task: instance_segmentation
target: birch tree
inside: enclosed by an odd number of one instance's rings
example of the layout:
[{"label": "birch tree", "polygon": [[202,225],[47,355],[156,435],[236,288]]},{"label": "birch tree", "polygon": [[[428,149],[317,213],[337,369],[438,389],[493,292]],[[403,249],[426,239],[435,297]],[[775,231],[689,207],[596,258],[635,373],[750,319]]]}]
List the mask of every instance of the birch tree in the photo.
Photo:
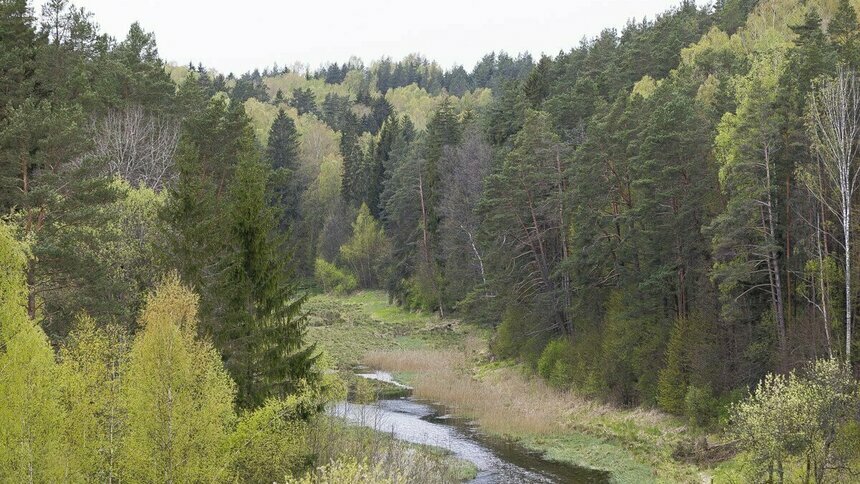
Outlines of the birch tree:
[{"label": "birch tree", "polygon": [[110,174],[124,178],[133,186],[146,186],[158,191],[171,181],[174,175],[173,171],[174,157],[179,137],[179,124],[172,119],[147,112],[140,106],[132,106],[124,109],[111,111],[93,126],[95,133],[94,140],[94,155],[107,161],[107,168]]},{"label": "birch tree", "polygon": [[855,72],[840,67],[835,77],[811,95],[810,102],[811,131],[814,149],[821,161],[821,172],[820,183],[818,178],[806,177],[812,181],[811,190],[836,218],[842,230],[842,242],[844,254],[845,328],[845,359],[850,362],[851,354],[853,323],[851,248],[852,203],[860,180],[860,167],[857,160],[860,149],[860,88]]},{"label": "birch tree", "polygon": [[149,298],[140,318],[141,331],[133,343],[124,372],[126,376],[123,386],[124,399],[127,403],[127,429],[121,451],[124,479],[133,482],[212,482],[226,480],[229,463],[227,457],[228,433],[235,416],[233,409],[235,386],[224,369],[220,356],[210,343],[196,339],[198,297],[180,284],[176,276],[169,277]]}]

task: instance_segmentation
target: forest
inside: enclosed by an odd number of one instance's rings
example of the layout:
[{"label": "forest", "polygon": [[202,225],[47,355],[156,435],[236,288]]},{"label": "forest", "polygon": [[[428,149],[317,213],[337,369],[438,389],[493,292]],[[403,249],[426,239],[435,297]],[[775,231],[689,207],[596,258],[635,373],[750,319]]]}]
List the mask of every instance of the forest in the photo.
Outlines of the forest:
[{"label": "forest", "polygon": [[[582,398],[621,411],[653,411],[680,430],[668,458],[691,468],[696,482],[860,482],[860,348],[857,325],[860,270],[860,0],[717,0],[712,5],[685,0],[666,11],[580,41],[554,56],[489,52],[473,67],[444,67],[422,55],[283,67],[275,64],[238,75],[196,65],[169,65],[159,55],[155,34],[135,22],[123,40],[101,33],[95,14],[62,0],[33,5],[24,0],[0,0],[0,482],[430,482],[430,470],[381,468],[342,441],[372,438],[332,421],[325,409],[358,391],[343,358],[318,338],[315,320],[328,314],[321,304],[380,291],[400,313],[454,321],[481,337],[479,369],[510,365],[554,395]],[[637,442],[618,435],[605,439],[641,457]],[[686,481],[687,477],[653,471],[656,482]],[[713,443],[703,455],[696,441]],[[462,480],[445,473],[438,482]]]}]

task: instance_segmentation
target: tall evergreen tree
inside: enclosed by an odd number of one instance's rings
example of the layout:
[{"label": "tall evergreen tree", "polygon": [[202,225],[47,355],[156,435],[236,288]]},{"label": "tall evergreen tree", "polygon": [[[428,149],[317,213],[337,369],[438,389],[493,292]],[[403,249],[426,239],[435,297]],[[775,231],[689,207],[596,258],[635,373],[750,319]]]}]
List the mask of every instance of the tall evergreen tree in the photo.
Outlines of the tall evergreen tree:
[{"label": "tall evergreen tree", "polygon": [[280,217],[282,225],[297,219],[299,215],[300,188],[297,182],[297,176],[299,149],[299,136],[293,120],[283,110],[279,110],[278,116],[273,123],[270,129],[266,153],[272,168],[272,182],[276,206],[283,212]]},{"label": "tall evergreen tree", "polygon": [[306,319],[302,307],[306,297],[299,294],[296,283],[292,278],[290,259],[277,232],[277,220],[275,212],[267,203],[269,195],[267,188],[270,170],[250,153],[241,158],[229,188],[225,226],[230,234],[224,259],[224,277],[220,288],[224,303],[224,320],[216,331],[216,343],[222,350],[226,366],[237,381],[240,406],[251,408],[261,405],[267,397],[283,397],[297,389],[303,380],[313,380],[312,365],[316,358],[314,346],[305,346],[304,340]]},{"label": "tall evergreen tree", "polygon": [[831,40],[834,44],[838,53],[841,62],[855,69],[860,68],[860,24],[858,24],[857,13],[849,0],[839,0],[838,7],[829,24],[828,31]]}]

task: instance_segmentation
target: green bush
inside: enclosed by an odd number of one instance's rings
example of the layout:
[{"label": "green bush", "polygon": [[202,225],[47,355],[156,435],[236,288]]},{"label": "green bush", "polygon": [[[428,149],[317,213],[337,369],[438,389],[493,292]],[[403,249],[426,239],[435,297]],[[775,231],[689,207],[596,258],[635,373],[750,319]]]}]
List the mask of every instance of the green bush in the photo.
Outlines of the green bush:
[{"label": "green bush", "polygon": [[691,424],[701,428],[708,428],[713,426],[716,422],[720,414],[721,406],[719,401],[714,395],[711,388],[707,386],[702,387],[691,385],[688,386],[684,400],[685,406],[685,412],[690,420]]},{"label": "green bush", "polygon": [[686,370],[689,366],[685,345],[688,335],[688,328],[687,321],[682,318],[676,321],[670,336],[665,355],[666,364],[659,372],[657,388],[657,403],[665,411],[678,415],[684,413],[686,406],[685,400],[689,394],[687,386],[688,376]]},{"label": "green bush", "polygon": [[231,439],[231,445],[233,460],[233,474],[239,482],[273,482],[279,478],[298,469],[306,468],[310,462],[312,457],[306,444],[307,425],[300,417],[300,400],[293,395],[285,399],[270,399],[261,407],[242,416]]},{"label": "green bush", "polygon": [[398,474],[388,476],[380,462],[374,465],[365,462],[360,462],[351,459],[335,460],[327,465],[319,467],[315,471],[310,472],[300,479],[294,479],[287,475],[286,482],[293,484],[394,484],[407,482],[405,478]]},{"label": "green bush", "polygon": [[733,406],[729,434],[737,440],[739,449],[750,457],[754,474],[750,477],[757,481],[784,482],[784,474],[794,472],[793,466],[804,473],[802,482],[846,482],[851,474],[856,445],[841,446],[838,436],[856,433],[851,427],[856,421],[856,413],[860,400],[860,391],[849,366],[834,359],[824,359],[809,363],[802,375],[792,371],[788,375],[768,374],[747,399]]},{"label": "green bush", "polygon": [[340,269],[335,265],[321,258],[317,258],[315,262],[315,277],[317,282],[325,292],[333,292],[337,294],[346,294],[354,291],[357,287],[357,280],[355,276]]},{"label": "green bush", "polygon": [[510,358],[518,356],[523,344],[528,338],[528,325],[526,321],[525,311],[518,307],[514,306],[510,306],[506,310],[502,318],[502,322],[498,327],[491,343],[491,349],[494,354],[502,358]]},{"label": "green bush", "polygon": [[568,341],[564,339],[557,339],[549,342],[544,349],[537,364],[537,370],[539,375],[549,382],[551,386],[558,388],[565,388],[569,387],[573,379],[572,375],[574,367],[571,357],[573,353],[572,348]]}]

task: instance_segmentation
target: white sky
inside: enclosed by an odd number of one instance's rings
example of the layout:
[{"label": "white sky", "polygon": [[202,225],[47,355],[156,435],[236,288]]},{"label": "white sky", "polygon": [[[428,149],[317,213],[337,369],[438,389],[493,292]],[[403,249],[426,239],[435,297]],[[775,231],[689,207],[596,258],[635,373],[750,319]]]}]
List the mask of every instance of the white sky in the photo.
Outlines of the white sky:
[{"label": "white sky", "polygon": [[296,61],[315,68],[327,61],[346,62],[353,54],[368,63],[385,55],[396,59],[417,52],[447,68],[455,64],[464,64],[469,71],[486,52],[503,50],[513,55],[527,50],[537,59],[542,52],[552,55],[577,45],[583,37],[592,37],[606,27],[621,28],[629,18],[648,18],[678,4],[680,0],[569,0],[425,0],[418,2],[387,0],[229,0],[73,0],[74,4],[90,10],[103,31],[119,39],[124,38],[130,24],[138,20],[145,30],[155,33],[161,56],[168,61],[183,64],[201,62],[224,73],[240,73],[277,62],[279,66],[292,66]]}]

